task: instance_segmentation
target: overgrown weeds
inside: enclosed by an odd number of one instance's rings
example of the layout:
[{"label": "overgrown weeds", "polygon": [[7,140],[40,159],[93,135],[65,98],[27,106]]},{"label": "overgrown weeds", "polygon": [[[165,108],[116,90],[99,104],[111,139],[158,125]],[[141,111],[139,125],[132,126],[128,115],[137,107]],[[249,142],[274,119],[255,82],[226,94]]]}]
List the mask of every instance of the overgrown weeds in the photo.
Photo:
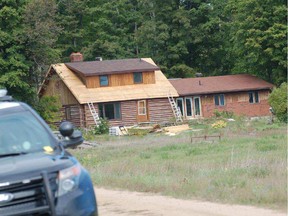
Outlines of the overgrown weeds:
[{"label": "overgrown weeds", "polygon": [[[286,125],[266,125],[266,121],[260,121],[227,122],[227,128],[213,129],[210,124],[215,120],[205,121],[191,124],[194,129],[203,129],[196,132],[185,132],[173,137],[151,134],[139,137],[99,137],[103,147],[80,150],[73,150],[75,155],[90,172],[96,186],[102,186],[112,188],[119,188],[137,191],[161,193],[167,195],[182,198],[204,199],[208,201],[241,204],[254,205],[286,210],[287,198],[287,131]],[[205,134],[210,133],[222,133],[223,139],[213,143],[203,141],[191,144],[191,136],[198,134]]]}]

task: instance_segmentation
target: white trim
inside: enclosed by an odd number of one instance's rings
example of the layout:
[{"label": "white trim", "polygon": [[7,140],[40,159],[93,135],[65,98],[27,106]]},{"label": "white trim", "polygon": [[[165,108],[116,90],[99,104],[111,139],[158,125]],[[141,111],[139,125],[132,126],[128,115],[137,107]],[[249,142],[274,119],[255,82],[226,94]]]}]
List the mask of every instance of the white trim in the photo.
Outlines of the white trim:
[{"label": "white trim", "polygon": [[[193,103],[192,97],[185,97],[185,110],[186,112],[185,113],[186,117],[193,117],[194,114]],[[189,100],[191,105],[191,115],[188,116],[188,111],[187,113],[188,109],[187,104],[187,100]]]},{"label": "white trim", "polygon": [[[202,115],[202,114],[201,100],[200,96],[195,96],[197,97],[193,97],[194,112],[194,116],[197,117],[203,116]],[[196,105],[195,100],[198,99],[199,99],[199,110],[200,114],[198,115],[196,115]]]},{"label": "white trim", "polygon": [[[181,113],[183,117],[185,113],[184,112],[184,99],[182,98],[176,98],[176,101],[177,109],[178,107],[181,112]],[[180,101],[182,105],[182,110],[178,105],[178,101]]]},{"label": "white trim", "polygon": [[[141,115],[146,116],[147,115],[146,100],[141,100],[139,101],[138,102],[138,115],[140,115],[143,116]],[[140,107],[140,103],[142,103],[143,101],[144,106],[142,107]],[[142,112],[143,111],[145,112]]]}]

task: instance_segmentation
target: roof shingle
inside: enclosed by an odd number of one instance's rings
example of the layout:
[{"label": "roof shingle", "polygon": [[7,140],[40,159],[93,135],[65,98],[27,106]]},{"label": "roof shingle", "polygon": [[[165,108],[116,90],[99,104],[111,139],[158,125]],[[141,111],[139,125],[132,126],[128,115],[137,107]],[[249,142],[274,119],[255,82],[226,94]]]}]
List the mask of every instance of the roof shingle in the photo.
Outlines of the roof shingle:
[{"label": "roof shingle", "polygon": [[194,95],[203,94],[210,94],[217,93],[232,92],[245,91],[254,90],[271,89],[273,88],[273,84],[267,82],[261,79],[251,75],[245,74],[239,74],[237,75],[215,76],[208,77],[190,78],[181,79],[169,80],[174,87],[177,91],[180,96]]},{"label": "roof shingle", "polygon": [[160,69],[158,66],[151,64],[146,61],[142,59],[124,59],[122,60],[111,60],[99,61],[81,62],[77,62],[65,63],[66,66],[73,71],[81,74],[84,76],[105,75],[110,74],[121,73],[142,72],[146,72],[158,70]]}]

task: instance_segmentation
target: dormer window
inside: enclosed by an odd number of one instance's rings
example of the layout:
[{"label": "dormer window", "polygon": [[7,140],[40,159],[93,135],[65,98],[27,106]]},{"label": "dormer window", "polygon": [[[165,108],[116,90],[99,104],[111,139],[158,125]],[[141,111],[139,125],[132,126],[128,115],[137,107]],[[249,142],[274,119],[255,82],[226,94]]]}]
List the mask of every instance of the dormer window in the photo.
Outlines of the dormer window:
[{"label": "dormer window", "polygon": [[100,86],[108,86],[109,85],[108,76],[106,75],[101,75],[100,78]]},{"label": "dormer window", "polygon": [[134,84],[143,83],[143,77],[142,72],[134,72],[133,74]]}]

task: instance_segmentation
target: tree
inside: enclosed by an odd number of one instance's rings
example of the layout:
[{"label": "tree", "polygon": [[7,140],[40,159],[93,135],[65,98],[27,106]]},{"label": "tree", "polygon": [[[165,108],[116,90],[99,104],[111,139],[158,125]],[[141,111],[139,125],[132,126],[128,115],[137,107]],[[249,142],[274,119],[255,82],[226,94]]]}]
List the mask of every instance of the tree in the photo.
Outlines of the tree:
[{"label": "tree", "polygon": [[279,88],[275,88],[269,96],[269,100],[268,98],[270,104],[273,109],[273,111],[276,116],[279,120],[283,122],[287,122],[287,83],[282,83]]},{"label": "tree", "polygon": [[282,0],[237,0],[239,1],[230,0],[226,9],[232,12],[232,21],[230,27],[230,33],[232,46],[230,49],[233,54],[235,63],[233,70],[234,73],[247,73],[254,74],[270,82],[278,84],[286,80],[287,76],[287,64],[286,60],[287,48],[286,38],[287,28],[286,22],[287,18],[287,11],[286,2]]},{"label": "tree", "polygon": [[138,17],[137,10],[137,2],[126,0],[114,0],[110,1],[106,1],[100,2],[87,10],[87,13],[89,21],[85,31],[85,37],[89,39],[90,43],[83,49],[87,60],[94,60],[98,56],[104,57],[104,59],[111,59],[122,58],[137,57],[137,50],[134,38],[134,32],[137,27],[136,21]]},{"label": "tree", "polygon": [[22,40],[26,47],[25,51],[25,55],[30,62],[30,78],[37,89],[41,83],[42,83],[44,76],[50,64],[57,63],[60,59],[60,50],[56,48],[56,42],[61,29],[57,24],[55,19],[57,8],[57,6],[54,0],[30,0],[25,6],[24,11]]},{"label": "tree", "polygon": [[0,4],[0,69],[0,86],[7,88],[10,95],[13,95],[14,98],[28,102],[31,102],[32,95],[36,92],[31,88],[31,84],[29,80],[29,66],[27,62],[26,56],[24,54],[25,47],[19,39],[21,37],[22,21],[22,11],[24,6],[26,2],[25,0],[12,0],[8,1],[2,1]]},{"label": "tree", "polygon": [[69,57],[72,52],[83,50],[81,49],[86,46],[93,42],[89,40],[85,32],[88,28],[89,24],[89,18],[88,11],[89,7],[99,4],[97,0],[56,0],[58,8],[58,13],[57,17],[59,25],[63,28],[59,37],[58,44],[62,51],[63,60],[64,62],[69,60]]}]

